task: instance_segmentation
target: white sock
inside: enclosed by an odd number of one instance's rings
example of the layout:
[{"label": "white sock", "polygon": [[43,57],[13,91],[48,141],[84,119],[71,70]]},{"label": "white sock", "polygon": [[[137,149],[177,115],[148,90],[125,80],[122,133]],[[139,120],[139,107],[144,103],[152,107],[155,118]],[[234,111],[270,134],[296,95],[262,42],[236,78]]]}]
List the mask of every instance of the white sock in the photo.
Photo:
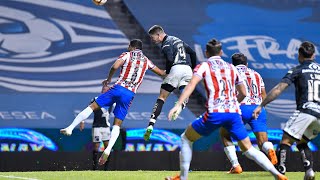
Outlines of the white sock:
[{"label": "white sock", "polygon": [[224,151],[226,155],[234,168],[235,167],[238,165],[239,165],[238,159],[237,157],[236,150],[234,145],[232,145],[230,146],[224,147]]},{"label": "white sock", "polygon": [[275,176],[279,174],[280,174],[275,168],[270,161],[266,156],[265,154],[260,151],[256,149],[253,146],[245,152],[244,153],[245,156],[250,159],[253,160],[261,167],[265,170],[270,172]]},{"label": "white sock", "polygon": [[[147,127],[152,126],[153,127],[156,122],[156,119],[152,118],[149,120],[149,126]],[[153,125],[150,125],[151,124]]]},{"label": "white sock", "polygon": [[112,131],[111,132],[111,136],[107,147],[104,151],[105,154],[110,155],[111,150],[115,143],[120,133],[120,127],[117,125],[113,125]]},{"label": "white sock", "polygon": [[193,142],[189,141],[185,135],[185,133],[184,132],[181,136],[181,142],[180,159],[180,179],[182,180],[186,180],[188,176],[188,173],[192,157],[192,148]]},{"label": "white sock", "polygon": [[72,130],[82,121],[86,119],[90,116],[93,111],[91,108],[92,107],[87,106],[89,107],[86,108],[77,115],[73,121],[67,128],[68,129]]},{"label": "white sock", "polygon": [[274,148],[273,144],[272,143],[272,142],[267,141],[263,143],[262,147],[262,151],[267,154],[268,154],[268,152],[269,150]]}]

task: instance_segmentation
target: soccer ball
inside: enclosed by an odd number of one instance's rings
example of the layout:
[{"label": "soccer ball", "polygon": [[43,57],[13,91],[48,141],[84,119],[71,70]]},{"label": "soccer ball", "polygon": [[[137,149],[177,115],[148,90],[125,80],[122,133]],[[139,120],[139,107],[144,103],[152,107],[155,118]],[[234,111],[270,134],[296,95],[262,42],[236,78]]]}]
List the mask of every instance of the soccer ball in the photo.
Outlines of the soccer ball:
[{"label": "soccer ball", "polygon": [[94,4],[99,5],[103,5],[108,1],[106,0],[92,0]]}]

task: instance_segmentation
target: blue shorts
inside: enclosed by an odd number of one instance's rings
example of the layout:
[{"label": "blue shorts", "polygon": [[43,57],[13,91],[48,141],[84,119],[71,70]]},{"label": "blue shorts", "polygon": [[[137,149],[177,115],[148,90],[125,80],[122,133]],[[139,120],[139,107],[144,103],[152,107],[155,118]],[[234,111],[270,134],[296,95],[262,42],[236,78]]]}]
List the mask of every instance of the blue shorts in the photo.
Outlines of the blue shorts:
[{"label": "blue shorts", "polygon": [[[89,105],[94,102],[96,101],[97,97],[96,97],[92,99],[91,100]],[[105,106],[101,107],[100,105],[100,107],[105,109],[108,110],[110,106]]]},{"label": "blue shorts", "polygon": [[252,114],[254,110],[258,105],[241,105],[240,107],[242,114],[242,119],[244,123],[245,124],[249,124],[253,132],[267,132],[267,125],[266,123],[267,121],[265,108],[262,108],[261,112],[257,119],[253,119],[252,116]]},{"label": "blue shorts", "polygon": [[111,106],[114,104],[112,103],[117,103],[113,112],[115,117],[123,121],[125,118],[128,112],[128,110],[134,97],[135,93],[119,85],[116,85],[112,87],[108,91],[98,96],[99,97],[95,100],[96,102],[100,107]]},{"label": "blue shorts", "polygon": [[237,141],[239,141],[244,139],[249,136],[248,135],[247,131],[242,121],[240,114],[236,113],[207,113],[207,112],[200,116],[199,118],[192,122],[192,126],[196,132],[203,136],[207,136],[209,135],[215,130],[221,127],[224,127],[230,133],[232,138]]}]

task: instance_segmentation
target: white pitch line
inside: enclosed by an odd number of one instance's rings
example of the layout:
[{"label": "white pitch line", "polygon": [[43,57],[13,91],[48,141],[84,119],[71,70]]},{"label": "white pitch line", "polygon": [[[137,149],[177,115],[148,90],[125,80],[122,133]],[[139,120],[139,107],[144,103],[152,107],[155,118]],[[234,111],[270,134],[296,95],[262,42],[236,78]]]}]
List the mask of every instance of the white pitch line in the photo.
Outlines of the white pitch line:
[{"label": "white pitch line", "polygon": [[11,176],[13,175],[8,176],[0,175],[0,177],[3,177],[11,179],[16,179],[29,180],[38,180],[40,179],[30,178],[25,177]]}]

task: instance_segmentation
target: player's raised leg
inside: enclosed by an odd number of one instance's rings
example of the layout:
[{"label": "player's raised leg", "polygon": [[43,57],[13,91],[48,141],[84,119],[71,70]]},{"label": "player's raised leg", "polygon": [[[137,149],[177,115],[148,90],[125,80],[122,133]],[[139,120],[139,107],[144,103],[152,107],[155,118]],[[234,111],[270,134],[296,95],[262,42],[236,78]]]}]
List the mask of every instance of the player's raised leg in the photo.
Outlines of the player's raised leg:
[{"label": "player's raised leg", "polygon": [[[184,109],[186,107],[189,100],[189,98],[187,98],[183,103],[182,105],[182,109]],[[187,85],[182,85],[184,86],[180,86],[179,89],[180,93],[182,94],[183,91],[186,86]],[[191,80],[191,77],[190,78]]]},{"label": "player's raised leg", "polygon": [[[170,91],[163,89],[163,87],[166,88],[166,86],[162,85],[160,90],[160,94],[152,110],[152,114],[151,114],[148,126],[144,135],[144,140],[147,141],[149,140],[153,130],[154,124],[155,126],[156,121],[162,110],[163,105],[165,102],[165,101],[170,94]],[[170,90],[174,90],[174,86],[173,88],[171,85],[168,85],[172,87]]]},{"label": "player's raised leg", "polygon": [[152,114],[151,114],[148,126],[144,135],[144,139],[145,141],[149,141],[151,135],[153,130],[154,125],[156,122],[157,118],[160,114],[162,109],[163,103],[164,105],[164,100],[159,98],[158,98],[152,110]]},{"label": "player's raised leg", "polygon": [[119,120],[121,119],[115,117],[114,124],[112,128],[110,139],[108,145],[105,149],[100,158],[99,159],[99,165],[103,165],[107,161],[111,151],[118,137],[119,137],[121,124],[122,124],[122,120]]},{"label": "player's raised leg", "polygon": [[74,128],[81,122],[89,117],[94,110],[100,109],[99,105],[95,102],[93,102],[76,116],[72,123],[66,128],[60,130],[60,134],[61,133],[65,135],[71,135]]},{"label": "player's raised leg", "polygon": [[131,103],[134,97],[134,93],[125,89],[125,88],[118,86],[118,88],[116,91],[117,95],[115,97],[116,106],[113,112],[115,117],[114,120],[114,124],[112,128],[110,139],[108,145],[104,151],[102,155],[99,160],[100,165],[104,164],[107,160],[114,145],[120,133],[120,128],[122,123],[126,116],[129,109]]},{"label": "player's raised leg", "polygon": [[[183,75],[181,80],[179,84],[183,84],[178,88],[181,94],[184,90],[186,86],[191,79],[192,70],[191,72],[190,70],[192,69],[187,68],[186,71],[188,72],[184,72],[185,74]],[[179,116],[179,115],[183,109],[185,109],[189,100],[189,98],[186,98],[181,105],[181,107],[172,115],[171,119],[168,120],[176,120]]]}]

